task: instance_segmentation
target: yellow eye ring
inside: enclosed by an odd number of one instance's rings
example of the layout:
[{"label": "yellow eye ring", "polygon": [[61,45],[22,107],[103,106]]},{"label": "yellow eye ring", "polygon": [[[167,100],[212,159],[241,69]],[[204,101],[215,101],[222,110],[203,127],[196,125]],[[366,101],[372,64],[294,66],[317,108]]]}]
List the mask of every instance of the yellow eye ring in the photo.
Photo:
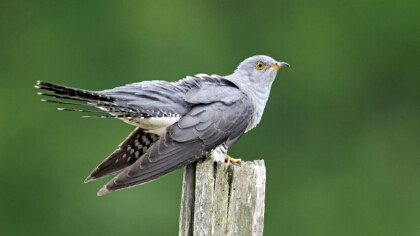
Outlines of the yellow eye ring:
[{"label": "yellow eye ring", "polygon": [[256,64],[256,68],[260,70],[264,68],[265,66],[266,65],[262,62],[257,62]]}]

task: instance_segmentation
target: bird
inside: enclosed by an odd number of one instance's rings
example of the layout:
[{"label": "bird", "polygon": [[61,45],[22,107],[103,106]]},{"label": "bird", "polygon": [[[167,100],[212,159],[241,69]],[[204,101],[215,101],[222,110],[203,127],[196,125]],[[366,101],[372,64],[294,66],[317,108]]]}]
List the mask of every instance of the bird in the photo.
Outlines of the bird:
[{"label": "bird", "polygon": [[[92,110],[57,108],[63,111],[94,112],[103,114],[96,116],[86,116],[84,117],[114,118],[122,120],[127,123],[137,127],[119,146],[113,153],[99,164],[86,179],[85,183],[114,174],[118,174],[98,191],[98,196],[149,182],[194,162],[210,153],[211,159],[215,162],[239,162],[243,160],[231,158],[227,153],[228,148],[238,141],[242,135],[257,126],[260,121],[270,93],[271,87],[280,68],[291,66],[285,62],[279,62],[268,56],[258,55],[243,60],[231,75],[224,76],[201,74],[187,77],[176,82],[170,82],[159,80],[145,81],[101,91],[89,91],[41,81],[37,82],[36,88],[48,91],[38,94],[55,99],[41,99],[46,102],[98,108],[100,110]],[[67,99],[66,101],[56,99]]]}]

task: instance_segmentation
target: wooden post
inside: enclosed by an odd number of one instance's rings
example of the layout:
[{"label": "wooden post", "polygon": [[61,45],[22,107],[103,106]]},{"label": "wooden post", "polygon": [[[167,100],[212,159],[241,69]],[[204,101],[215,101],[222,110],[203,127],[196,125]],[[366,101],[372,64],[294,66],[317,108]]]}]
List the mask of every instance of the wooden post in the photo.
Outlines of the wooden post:
[{"label": "wooden post", "polygon": [[263,160],[259,160],[251,162],[231,163],[229,166],[225,163],[218,163],[205,159],[189,165],[185,167],[182,192],[179,232],[179,236],[218,235],[262,235],[263,231],[265,200],[266,169]]}]

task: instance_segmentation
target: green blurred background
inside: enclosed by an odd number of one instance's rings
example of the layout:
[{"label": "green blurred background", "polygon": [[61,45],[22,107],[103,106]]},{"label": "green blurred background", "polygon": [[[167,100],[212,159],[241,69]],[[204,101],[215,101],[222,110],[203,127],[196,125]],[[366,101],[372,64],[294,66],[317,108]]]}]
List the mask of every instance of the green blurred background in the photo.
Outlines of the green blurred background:
[{"label": "green blurred background", "polygon": [[267,167],[265,235],[420,235],[420,5],[419,1],[355,0],[349,1],[133,1],[14,1],[0,2],[0,92],[1,104],[0,127],[0,185],[0,235],[177,235],[182,179],[182,169],[151,183],[99,197],[95,194],[110,178],[103,179],[87,184],[82,183],[88,174],[123,141],[134,128],[118,120],[80,118],[82,114],[61,112],[55,109],[61,105],[42,103],[33,85],[40,80],[92,90],[101,90],[139,81],[159,79],[172,81],[200,73],[226,75],[231,73],[242,60],[253,55],[264,54],[291,64],[290,68],[281,69],[274,84],[261,124],[229,150],[231,155],[247,160],[264,159]]}]

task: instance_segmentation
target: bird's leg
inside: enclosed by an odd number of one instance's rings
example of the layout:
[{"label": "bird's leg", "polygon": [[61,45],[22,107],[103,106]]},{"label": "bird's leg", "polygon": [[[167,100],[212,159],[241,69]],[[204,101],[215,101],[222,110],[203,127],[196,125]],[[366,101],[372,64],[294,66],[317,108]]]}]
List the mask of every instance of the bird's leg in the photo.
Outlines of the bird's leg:
[{"label": "bird's leg", "polygon": [[230,162],[240,162],[243,160],[239,159],[235,159],[227,155],[227,150],[228,148],[225,143],[223,143],[212,150],[211,155],[213,161],[218,162],[225,162],[228,164],[230,164]]},{"label": "bird's leg", "polygon": [[243,161],[241,160],[243,159],[236,159],[232,158],[228,155],[226,155],[226,159],[225,160],[229,166],[230,161],[231,162],[236,162],[234,163],[239,162]]},{"label": "bird's leg", "polygon": [[228,155],[227,154],[228,147],[227,146],[225,143],[222,143],[222,144],[218,146],[214,149],[211,152],[211,157],[213,161],[218,162],[227,162],[228,164],[232,161],[233,162],[239,162],[242,160],[240,159],[236,159],[232,158]]}]

